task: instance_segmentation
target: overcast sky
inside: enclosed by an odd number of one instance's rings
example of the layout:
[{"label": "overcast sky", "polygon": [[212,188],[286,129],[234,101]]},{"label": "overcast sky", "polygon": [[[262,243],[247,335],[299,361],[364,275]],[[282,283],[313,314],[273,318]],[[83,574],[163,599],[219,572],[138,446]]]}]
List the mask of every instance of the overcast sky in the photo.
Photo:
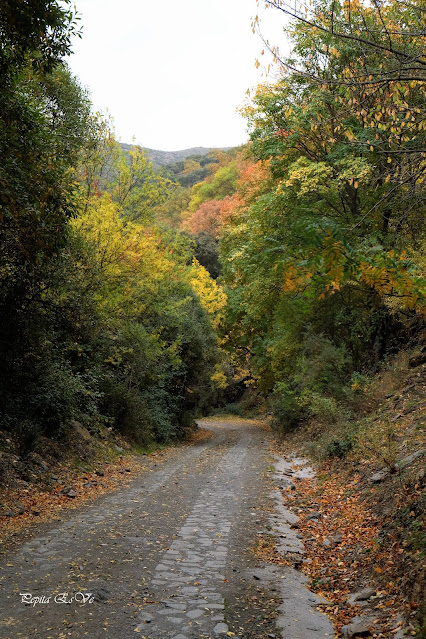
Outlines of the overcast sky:
[{"label": "overcast sky", "polygon": [[263,47],[260,38],[251,32],[251,20],[257,13],[264,14],[266,21],[264,29],[272,39],[282,38],[282,14],[256,7],[256,0],[85,0],[75,0],[83,28],[83,37],[74,41],[74,54],[68,59],[71,69],[85,87],[89,88],[95,108],[113,116],[117,138],[129,144],[134,136],[136,143],[146,147],[170,151],[198,146],[215,147],[239,145],[247,140],[246,123],[235,111],[244,101],[246,90],[265,80],[254,65]]}]

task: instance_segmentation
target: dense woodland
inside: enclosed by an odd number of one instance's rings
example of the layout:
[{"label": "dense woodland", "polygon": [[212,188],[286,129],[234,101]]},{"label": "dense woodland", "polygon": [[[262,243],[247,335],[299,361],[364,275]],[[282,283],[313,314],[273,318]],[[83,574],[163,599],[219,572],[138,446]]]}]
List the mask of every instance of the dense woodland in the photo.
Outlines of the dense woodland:
[{"label": "dense woodland", "polygon": [[[242,109],[250,130],[250,142],[243,148],[191,156],[165,167],[155,168],[142,148],[133,147],[125,153],[115,139],[110,122],[93,112],[88,94],[65,65],[79,26],[68,2],[30,2],[25,5],[4,0],[0,8],[0,246],[0,384],[1,428],[15,434],[23,454],[32,448],[40,435],[58,438],[76,421],[96,433],[109,426],[141,443],[182,437],[195,417],[240,396],[245,388],[271,411],[277,428],[287,428],[316,413],[336,422],[346,419],[351,400],[403,332],[404,325],[424,315],[426,126],[425,95],[426,66],[424,5],[420,0],[376,2],[315,1],[310,8],[293,15],[286,29],[293,45],[288,60],[270,45],[279,79],[259,86]],[[266,3],[279,14],[293,14],[291,6],[279,1]]]}]

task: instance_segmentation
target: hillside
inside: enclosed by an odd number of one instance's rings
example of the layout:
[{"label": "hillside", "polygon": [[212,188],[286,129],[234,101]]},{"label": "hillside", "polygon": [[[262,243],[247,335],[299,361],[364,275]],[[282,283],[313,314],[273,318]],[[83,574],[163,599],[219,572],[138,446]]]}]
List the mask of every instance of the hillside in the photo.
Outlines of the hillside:
[{"label": "hillside", "polygon": [[[207,155],[212,148],[200,147],[192,147],[192,148],[176,151],[164,151],[145,148],[151,161],[152,161],[155,166],[161,166],[178,162],[185,159],[190,156],[197,155]],[[132,145],[125,143],[119,143],[124,152],[129,152]],[[225,151],[232,147],[220,148]]]}]

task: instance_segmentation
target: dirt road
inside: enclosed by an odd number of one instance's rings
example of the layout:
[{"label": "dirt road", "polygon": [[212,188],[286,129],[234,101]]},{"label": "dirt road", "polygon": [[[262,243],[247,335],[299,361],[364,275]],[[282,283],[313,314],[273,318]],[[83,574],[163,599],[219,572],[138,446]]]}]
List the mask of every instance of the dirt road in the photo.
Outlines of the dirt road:
[{"label": "dirt road", "polygon": [[128,486],[104,497],[52,525],[19,548],[0,565],[0,637],[6,639],[125,638],[138,636],[153,639],[202,639],[231,636],[261,639],[276,634],[275,621],[282,594],[275,578],[258,573],[252,548],[259,534],[270,528],[269,521],[271,459],[267,443],[269,434],[253,421],[207,421],[204,425],[213,431],[212,438],[200,444],[177,449],[163,462],[150,464],[145,472]]}]

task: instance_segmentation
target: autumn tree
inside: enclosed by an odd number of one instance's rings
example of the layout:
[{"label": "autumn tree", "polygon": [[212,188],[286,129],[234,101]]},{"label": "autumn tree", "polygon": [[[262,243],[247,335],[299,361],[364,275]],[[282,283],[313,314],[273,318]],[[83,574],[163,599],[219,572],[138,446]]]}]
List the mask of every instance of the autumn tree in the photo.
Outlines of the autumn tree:
[{"label": "autumn tree", "polygon": [[[271,47],[279,63],[280,79],[260,86],[244,110],[251,132],[253,164],[269,176],[257,190],[240,180],[220,241],[221,257],[228,294],[227,337],[229,344],[250,367],[259,387],[274,398],[274,409],[281,423],[290,423],[319,411],[338,418],[338,404],[353,372],[374,370],[383,354],[397,309],[423,313],[425,306],[424,274],[421,269],[424,240],[424,88],[420,6],[403,5],[404,27],[411,35],[393,33],[402,28],[396,25],[396,3],[377,4],[318,2],[295,17],[286,29],[291,39],[292,53],[284,60],[277,49]],[[279,10],[293,10],[286,3],[269,3]],[[408,77],[407,55],[413,63],[413,77]],[[388,29],[394,48],[383,35],[384,23]],[[386,53],[376,56],[384,41]]]},{"label": "autumn tree", "polygon": [[[267,7],[282,13],[291,21],[287,32],[292,33],[294,28],[304,32],[320,36],[322,42],[327,41],[329,45],[321,50],[327,54],[328,47],[349,50],[355,58],[364,59],[362,66],[354,75],[349,71],[341,77],[330,77],[326,58],[322,58],[316,55],[313,65],[306,66],[300,56],[300,50],[294,49],[297,55],[286,59],[281,57],[278,43],[271,45],[265,41],[276,59],[284,69],[322,84],[324,82],[349,86],[358,85],[362,87],[369,86],[382,87],[391,82],[408,82],[425,79],[426,59],[424,48],[424,39],[426,35],[425,20],[425,10],[422,2],[418,0],[408,2],[375,0],[371,3],[367,3],[362,0],[346,1],[337,0],[295,4],[282,0],[262,0]],[[261,30],[259,19],[254,20],[254,29]],[[321,49],[313,47],[312,51],[319,53]]]},{"label": "autumn tree", "polygon": [[2,3],[0,10],[0,98],[0,149],[3,156],[0,171],[0,316],[2,369],[0,375],[0,426],[14,432],[27,453],[40,435],[61,438],[75,419],[97,433],[108,425],[143,443],[155,439],[163,441],[182,436],[196,413],[206,409],[215,393],[219,355],[214,330],[223,300],[221,289],[198,263],[193,262],[193,241],[185,234],[167,227],[160,231],[154,214],[176,186],[154,169],[143,150],[135,146],[126,157],[115,140],[108,119],[93,114],[90,99],[63,63],[78,25],[68,2],[30,2]]}]

